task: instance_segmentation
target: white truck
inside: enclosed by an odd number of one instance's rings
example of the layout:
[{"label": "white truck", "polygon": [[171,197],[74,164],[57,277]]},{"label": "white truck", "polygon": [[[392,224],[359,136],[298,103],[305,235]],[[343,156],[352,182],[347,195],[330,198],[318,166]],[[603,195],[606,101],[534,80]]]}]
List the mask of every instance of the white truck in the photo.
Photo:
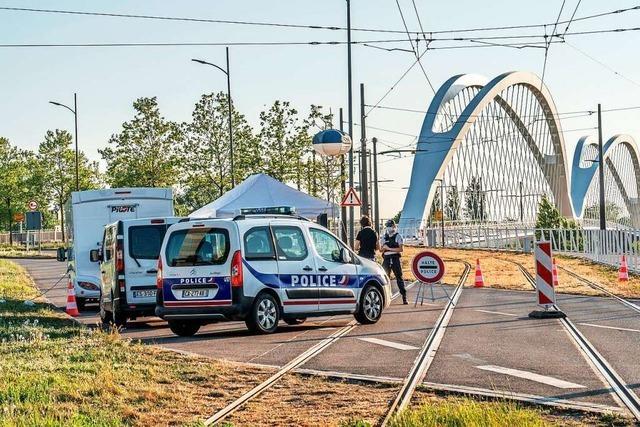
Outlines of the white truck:
[{"label": "white truck", "polygon": [[87,302],[98,302],[101,292],[101,281],[97,251],[91,256],[91,250],[100,250],[106,225],[117,221],[126,219],[171,217],[174,215],[173,194],[171,188],[114,188],[73,192],[65,207],[66,222],[65,226],[68,242],[66,250],[60,247],[57,256],[58,261],[67,261],[70,280],[74,287],[78,309],[83,310]]}]

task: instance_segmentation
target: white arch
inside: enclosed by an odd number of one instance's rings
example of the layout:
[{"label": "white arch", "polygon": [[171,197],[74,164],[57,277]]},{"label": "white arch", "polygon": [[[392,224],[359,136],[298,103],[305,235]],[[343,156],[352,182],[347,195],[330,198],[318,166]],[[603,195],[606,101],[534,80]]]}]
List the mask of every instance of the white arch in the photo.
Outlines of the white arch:
[{"label": "white arch", "polygon": [[[568,178],[565,163],[565,146],[555,105],[547,88],[536,75],[526,72],[507,72],[484,84],[480,76],[453,76],[439,89],[430,105],[422,127],[412,169],[411,182],[401,215],[400,228],[406,234],[412,234],[422,220],[426,206],[430,205],[435,194],[434,181],[442,179],[447,165],[452,160],[454,152],[463,142],[477,118],[491,102],[496,101],[514,123],[530,148],[551,188],[557,205],[563,216],[573,217],[573,210],[568,191]],[[555,152],[559,157],[553,165],[547,164],[540,152],[536,152],[537,147],[525,124],[510,105],[499,96],[507,88],[522,84],[533,94],[542,108]],[[444,104],[462,90],[471,86],[483,87],[480,91],[466,106],[450,130],[443,132],[434,132],[433,125],[438,113]],[[425,152],[429,145],[438,142],[438,150]]]}]

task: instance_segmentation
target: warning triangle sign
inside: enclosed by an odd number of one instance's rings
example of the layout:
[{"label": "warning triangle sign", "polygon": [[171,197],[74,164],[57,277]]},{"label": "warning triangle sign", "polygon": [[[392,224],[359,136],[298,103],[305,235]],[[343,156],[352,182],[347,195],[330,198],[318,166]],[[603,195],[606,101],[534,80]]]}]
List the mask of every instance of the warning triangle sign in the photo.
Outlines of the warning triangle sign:
[{"label": "warning triangle sign", "polygon": [[361,202],[356,192],[353,188],[349,188],[349,189],[346,193],[341,202],[341,206],[361,206]]}]

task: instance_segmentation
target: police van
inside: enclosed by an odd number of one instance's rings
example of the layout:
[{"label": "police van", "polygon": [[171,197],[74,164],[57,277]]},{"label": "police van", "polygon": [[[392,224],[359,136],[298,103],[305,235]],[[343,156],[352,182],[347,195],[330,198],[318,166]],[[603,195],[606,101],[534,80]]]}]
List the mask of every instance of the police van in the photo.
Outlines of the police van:
[{"label": "police van", "polygon": [[100,317],[103,323],[114,323],[119,326],[124,326],[129,319],[135,319],[140,316],[154,315],[156,299],[156,288],[157,262],[164,237],[169,226],[178,222],[181,218],[170,217],[166,218],[152,218],[119,220],[104,227],[104,232],[100,249],[93,249],[90,254],[91,259],[99,262],[101,289],[99,301]]},{"label": "police van", "polygon": [[187,219],[171,226],[166,233],[158,262],[156,315],[167,320],[172,331],[179,336],[192,336],[203,324],[228,320],[244,320],[250,330],[259,333],[270,333],[275,331],[281,318],[288,324],[301,324],[307,317],[342,314],[353,314],[360,323],[370,324],[378,321],[384,308],[391,303],[391,290],[389,278],[378,264],[359,257],[324,227],[297,216],[292,208],[280,208],[243,209],[234,219]]}]

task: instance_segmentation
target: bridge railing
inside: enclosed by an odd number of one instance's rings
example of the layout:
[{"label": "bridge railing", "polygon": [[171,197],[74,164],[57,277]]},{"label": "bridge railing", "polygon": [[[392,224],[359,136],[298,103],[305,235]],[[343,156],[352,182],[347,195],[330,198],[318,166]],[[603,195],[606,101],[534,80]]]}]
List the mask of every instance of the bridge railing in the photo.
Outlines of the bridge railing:
[{"label": "bridge railing", "polygon": [[616,267],[620,265],[622,254],[626,256],[630,271],[640,272],[640,230],[609,230],[587,229],[543,229],[531,227],[509,227],[477,226],[475,227],[461,227],[445,228],[444,232],[441,228],[426,228],[421,231],[421,236],[417,239],[407,239],[408,242],[418,242],[430,247],[441,247],[473,249],[488,249],[532,253],[535,242],[542,240],[551,241],[553,252],[583,258]]}]

